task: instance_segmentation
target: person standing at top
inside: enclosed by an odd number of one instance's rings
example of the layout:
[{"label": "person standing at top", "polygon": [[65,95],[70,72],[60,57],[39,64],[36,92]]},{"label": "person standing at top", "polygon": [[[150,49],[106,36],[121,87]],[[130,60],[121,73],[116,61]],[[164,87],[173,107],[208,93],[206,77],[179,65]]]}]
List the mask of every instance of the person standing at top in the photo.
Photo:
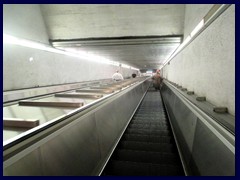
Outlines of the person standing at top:
[{"label": "person standing at top", "polygon": [[119,81],[120,81],[124,79],[122,75],[123,74],[120,74],[118,70],[113,74],[112,79],[112,80]]},{"label": "person standing at top", "polygon": [[160,90],[160,84],[162,79],[160,75],[160,70],[157,70],[155,74],[152,78],[153,82],[153,86],[155,89],[156,90]]}]

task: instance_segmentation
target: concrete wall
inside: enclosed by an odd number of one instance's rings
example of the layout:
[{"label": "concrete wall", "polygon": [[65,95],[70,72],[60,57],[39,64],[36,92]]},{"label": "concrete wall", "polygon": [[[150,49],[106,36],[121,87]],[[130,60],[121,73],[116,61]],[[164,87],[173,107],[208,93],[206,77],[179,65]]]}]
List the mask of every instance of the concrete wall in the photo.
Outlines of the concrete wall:
[{"label": "concrete wall", "polygon": [[[118,68],[125,78],[129,76],[136,71],[111,65],[94,62],[90,62],[85,60],[74,57],[33,49],[15,45],[4,44],[3,51],[3,90],[10,90],[40,86],[57,85],[55,84],[71,83],[78,82],[111,78],[113,74]],[[29,60],[31,56],[34,60],[30,61]]]},{"label": "concrete wall", "polygon": [[[46,24],[49,30],[49,35],[51,39],[70,39],[81,38],[104,37],[136,36],[161,35],[178,35],[183,33],[184,17],[185,4],[90,4],[80,4],[76,5],[72,4],[50,4],[44,5],[44,3],[41,7]],[[69,31],[69,27],[71,27],[71,31]]]},{"label": "concrete wall", "polygon": [[187,4],[185,9],[185,13],[184,30],[184,39],[185,39],[202,19],[208,12],[211,8],[212,8],[213,4]]},{"label": "concrete wall", "polygon": [[[41,86],[55,85],[58,84],[79,82],[111,78],[112,74],[119,68],[125,78],[131,75],[134,71],[129,69],[121,68],[115,66],[91,62],[78,58],[44,51],[15,45],[5,44],[3,46],[3,90],[11,90]],[[3,25],[4,33],[18,37],[43,43],[48,45],[48,35],[43,20],[39,5],[4,5],[4,21]],[[33,60],[29,61],[32,56]]]},{"label": "concrete wall", "polygon": [[7,34],[21,38],[22,38],[39,42],[46,44],[49,44],[48,38],[49,39],[45,25],[40,8],[40,6],[36,4],[15,4],[17,5],[11,4],[3,5],[3,32]]},{"label": "concrete wall", "polygon": [[[209,102],[217,106],[224,106],[228,107],[230,114],[235,115],[235,5],[232,5],[221,15],[182,51],[170,62],[170,65],[166,65],[163,69],[163,76],[171,81],[183,86],[189,90],[193,90],[198,95],[205,96]],[[197,15],[194,11],[186,10],[186,21],[190,15],[191,16]],[[192,8],[192,5],[187,5],[185,9]]]}]

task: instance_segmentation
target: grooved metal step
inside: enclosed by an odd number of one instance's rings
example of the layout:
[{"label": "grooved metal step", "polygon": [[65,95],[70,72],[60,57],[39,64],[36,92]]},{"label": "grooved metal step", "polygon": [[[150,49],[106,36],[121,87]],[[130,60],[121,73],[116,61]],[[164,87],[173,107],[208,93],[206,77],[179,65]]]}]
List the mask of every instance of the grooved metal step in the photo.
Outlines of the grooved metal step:
[{"label": "grooved metal step", "polygon": [[143,124],[137,124],[131,123],[130,125],[129,123],[129,128],[138,129],[147,129],[162,130],[168,130],[169,127],[165,124],[161,125],[153,124],[145,124],[147,123]]},{"label": "grooved metal step", "polygon": [[131,141],[145,142],[160,143],[171,143],[173,142],[173,138],[168,136],[162,136],[146,135],[136,135],[128,134],[124,134],[124,137],[123,135],[122,140]]},{"label": "grooved metal step", "polygon": [[124,133],[109,161],[102,173],[103,176],[175,176],[184,176],[184,172],[181,163],[174,140],[168,120],[164,109],[161,97],[159,91],[152,91],[150,87],[143,100]]},{"label": "grooved metal step", "polygon": [[155,143],[145,142],[127,141],[121,141],[119,144],[119,148],[122,149],[133,150],[140,151],[144,151],[161,152],[175,152],[176,154],[176,149],[174,145],[167,143]]},{"label": "grooved metal step", "polygon": [[162,130],[146,129],[142,129],[136,128],[138,129],[131,128],[129,130],[128,128],[125,132],[125,133],[130,134],[144,134],[149,135],[147,134],[156,135],[160,135],[158,136],[162,135],[166,135],[164,136],[169,135],[171,135],[171,132],[167,130]]},{"label": "grooved metal step", "polygon": [[121,159],[122,161],[126,161],[139,162],[148,163],[170,165],[175,165],[179,166],[179,158],[176,154],[167,152],[155,152],[141,151],[125,150],[119,149],[119,151],[118,149],[113,157],[113,159],[117,159],[115,160]]},{"label": "grooved metal step", "polygon": [[150,121],[136,120],[132,120],[130,124],[150,124],[157,125],[162,126],[160,125],[167,126],[168,126],[167,122],[162,122]]},{"label": "grooved metal step", "polygon": [[164,121],[162,122],[166,121],[166,120],[165,116],[164,118],[148,117],[143,117],[137,116],[139,117],[135,116],[133,119],[133,120],[144,121],[151,121],[160,122]]},{"label": "grooved metal step", "polygon": [[105,172],[107,175],[120,176],[166,176],[184,176],[184,174],[180,166],[168,165],[163,165],[148,163],[131,162],[125,161],[115,161],[113,160],[109,162],[109,166],[110,168]]}]

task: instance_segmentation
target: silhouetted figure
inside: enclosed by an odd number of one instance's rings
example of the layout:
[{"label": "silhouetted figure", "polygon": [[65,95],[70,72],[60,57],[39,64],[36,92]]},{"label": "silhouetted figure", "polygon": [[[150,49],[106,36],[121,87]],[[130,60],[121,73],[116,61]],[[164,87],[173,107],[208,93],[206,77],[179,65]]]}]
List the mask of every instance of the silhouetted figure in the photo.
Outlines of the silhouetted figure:
[{"label": "silhouetted figure", "polygon": [[157,70],[155,74],[152,78],[153,82],[153,86],[155,89],[156,90],[160,90],[160,84],[162,79],[160,75],[160,70]]},{"label": "silhouetted figure", "polygon": [[115,81],[119,81],[124,79],[122,75],[120,74],[118,70],[117,69],[116,73],[113,74],[112,79]]}]

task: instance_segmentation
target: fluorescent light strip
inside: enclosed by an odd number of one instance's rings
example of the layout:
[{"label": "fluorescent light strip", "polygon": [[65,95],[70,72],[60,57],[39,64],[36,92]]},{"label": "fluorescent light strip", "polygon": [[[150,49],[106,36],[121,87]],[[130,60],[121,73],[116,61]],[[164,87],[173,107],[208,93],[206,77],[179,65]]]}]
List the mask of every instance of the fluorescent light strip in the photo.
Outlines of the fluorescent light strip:
[{"label": "fluorescent light strip", "polygon": [[131,69],[139,71],[139,69],[137,68],[131,67]]},{"label": "fluorescent light strip", "polygon": [[126,68],[130,68],[131,67],[125,64],[122,64],[122,67]]},{"label": "fluorescent light strip", "polygon": [[204,25],[204,19],[202,19],[199,23],[193,30],[190,34],[191,37],[195,36],[203,27]]},{"label": "fluorescent light strip", "polygon": [[168,58],[166,59],[168,60],[164,61],[163,66],[160,68],[163,68],[174,56],[178,53],[189,43],[192,38],[196,36],[196,35],[204,26],[204,20],[201,20],[200,22],[194,29],[187,37],[177,48],[172,55]]},{"label": "fluorescent light strip", "polygon": [[[93,55],[83,51],[79,52],[72,52],[66,51],[59,49],[54,48],[48,45],[31,41],[15,37],[10,35],[4,34],[3,35],[3,43],[8,44],[18,45],[31,48],[36,49],[42,50],[55,53],[61,54],[73,57],[79,58],[90,61],[100,63],[112,65],[117,66],[119,66],[119,63],[114,61],[112,61],[100,56]],[[125,64],[122,64],[122,67],[125,68],[130,68],[134,70],[139,70],[139,69],[132,67],[129,66]]]}]

